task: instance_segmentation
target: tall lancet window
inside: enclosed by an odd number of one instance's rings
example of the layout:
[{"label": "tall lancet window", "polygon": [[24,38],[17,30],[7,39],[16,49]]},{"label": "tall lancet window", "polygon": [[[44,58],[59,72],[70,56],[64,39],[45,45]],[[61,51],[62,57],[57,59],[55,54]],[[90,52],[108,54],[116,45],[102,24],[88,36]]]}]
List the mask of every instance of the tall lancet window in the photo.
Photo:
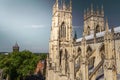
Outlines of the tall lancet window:
[{"label": "tall lancet window", "polygon": [[61,27],[61,29],[60,34],[61,38],[65,38],[66,36],[66,27],[64,22],[62,22]]},{"label": "tall lancet window", "polygon": [[96,33],[100,32],[100,26],[98,24],[96,27]]}]

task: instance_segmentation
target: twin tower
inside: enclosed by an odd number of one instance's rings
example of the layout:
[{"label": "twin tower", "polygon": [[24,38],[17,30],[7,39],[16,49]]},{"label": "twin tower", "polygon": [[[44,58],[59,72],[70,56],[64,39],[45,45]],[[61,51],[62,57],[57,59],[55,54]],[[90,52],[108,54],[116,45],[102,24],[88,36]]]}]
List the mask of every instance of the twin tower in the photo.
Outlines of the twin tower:
[{"label": "twin tower", "polygon": [[67,47],[70,43],[72,39],[72,1],[70,0],[70,2],[68,3],[65,2],[65,0],[56,0],[55,5],[54,3],[53,7],[52,22],[51,33],[49,45],[49,54],[50,52],[49,57],[50,55],[51,59],[55,60],[56,58],[56,53],[57,55],[60,51],[60,48],[62,48],[64,44],[66,46],[67,44]]},{"label": "twin tower", "polygon": [[[73,53],[75,53],[74,48],[75,48],[73,43],[74,43],[73,35],[72,22],[72,0],[69,0],[69,2],[67,2],[64,0],[56,0],[54,5],[53,5],[52,22],[51,32],[49,44],[49,55],[47,59],[46,80],[74,80],[74,75],[75,77],[74,70],[74,58]],[[91,4],[91,8],[86,10],[84,13],[84,28],[83,35],[85,36],[96,33],[101,32],[105,30],[104,19],[104,15],[103,6],[99,12],[98,8],[95,12],[92,5]],[[81,49],[84,50],[85,50],[85,48]]]}]

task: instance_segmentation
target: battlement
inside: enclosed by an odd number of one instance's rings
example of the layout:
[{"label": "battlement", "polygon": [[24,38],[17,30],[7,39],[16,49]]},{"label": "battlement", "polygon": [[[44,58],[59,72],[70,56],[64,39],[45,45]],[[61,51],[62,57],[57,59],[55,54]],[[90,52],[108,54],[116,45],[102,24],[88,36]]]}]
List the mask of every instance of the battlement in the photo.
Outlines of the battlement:
[{"label": "battlement", "polygon": [[72,12],[72,1],[70,0],[69,4],[67,4],[65,0],[60,0],[62,1],[56,0],[55,4],[53,6],[53,14],[57,11],[65,11]]},{"label": "battlement", "polygon": [[91,3],[91,7],[89,8],[86,9],[88,10],[84,10],[84,20],[85,20],[91,17],[104,17],[104,14],[103,5],[101,6],[101,10],[99,10],[98,6],[95,11],[94,8],[92,4]]}]

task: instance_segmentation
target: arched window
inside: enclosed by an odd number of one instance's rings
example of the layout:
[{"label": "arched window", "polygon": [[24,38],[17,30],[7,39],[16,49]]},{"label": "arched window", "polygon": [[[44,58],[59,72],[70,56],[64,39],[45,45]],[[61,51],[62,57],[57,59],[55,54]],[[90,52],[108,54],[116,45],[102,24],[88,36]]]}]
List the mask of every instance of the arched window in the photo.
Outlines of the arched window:
[{"label": "arched window", "polygon": [[66,36],[66,27],[64,22],[62,22],[61,27],[61,29],[60,34],[61,38],[65,38]]},{"label": "arched window", "polygon": [[59,65],[61,65],[62,61],[62,51],[61,49],[59,56],[60,56],[59,59],[60,57],[59,61]]},{"label": "arched window", "polygon": [[105,57],[105,47],[103,43],[101,47],[100,46],[100,50],[101,58],[104,59]]},{"label": "arched window", "polygon": [[79,56],[81,53],[81,49],[82,48],[78,47],[78,51],[77,49]]},{"label": "arched window", "polygon": [[92,49],[89,45],[87,48],[87,52],[89,56],[90,55],[92,51]]},{"label": "arched window", "polygon": [[65,71],[67,74],[69,66],[68,65],[68,53],[66,49],[65,50]]},{"label": "arched window", "polygon": [[90,35],[90,27],[88,26],[87,30],[87,34]]},{"label": "arched window", "polygon": [[98,25],[97,24],[95,32],[97,33],[100,32],[100,26]]}]

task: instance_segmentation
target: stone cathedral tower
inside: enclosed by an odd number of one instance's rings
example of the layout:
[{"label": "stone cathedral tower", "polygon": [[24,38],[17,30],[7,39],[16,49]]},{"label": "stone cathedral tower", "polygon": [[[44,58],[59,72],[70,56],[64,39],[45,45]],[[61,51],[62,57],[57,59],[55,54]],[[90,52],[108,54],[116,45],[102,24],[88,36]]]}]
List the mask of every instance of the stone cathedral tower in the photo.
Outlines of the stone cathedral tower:
[{"label": "stone cathedral tower", "polygon": [[72,37],[72,0],[69,0],[69,2],[65,0],[55,0],[55,4],[53,5],[52,22],[51,32],[49,44],[49,54],[46,61],[47,62],[46,71],[46,80],[119,80],[120,72],[120,45],[119,47],[120,41],[120,27],[112,28],[114,29],[109,29],[108,23],[107,19],[105,22],[104,19],[104,15],[103,6],[102,6],[100,11],[99,12],[98,7],[96,11],[95,12],[92,5],[91,4],[91,8],[84,12],[84,26],[83,37],[82,37],[78,39]]},{"label": "stone cathedral tower", "polygon": [[[68,3],[64,0],[58,1],[60,0],[56,0],[55,5],[54,3],[53,7],[52,22],[51,33],[49,45],[49,59],[50,59],[48,64],[50,64],[49,67],[49,69],[53,69],[54,66],[54,71],[60,72],[62,76],[63,75],[66,75],[66,73],[70,73],[68,61],[68,57],[72,54],[69,53],[73,52],[71,50],[71,46],[72,46],[71,44],[73,39],[72,36],[72,2],[73,1],[69,0],[69,3]],[[54,74],[55,73],[53,73],[49,71],[48,74],[48,76],[49,78],[54,76]],[[49,80],[53,80],[53,79],[53,78],[49,79],[46,79]],[[51,74],[50,76],[49,76],[49,74]],[[54,79],[55,80],[56,80],[58,79]],[[53,75],[53,76],[51,76],[51,75]],[[65,80],[64,78],[63,80]]]},{"label": "stone cathedral tower", "polygon": [[95,33],[102,32],[104,29],[104,13],[103,6],[101,7],[101,11],[98,10],[98,7],[96,11],[95,12],[92,4],[90,10],[88,7],[87,10],[84,11],[84,30],[83,34],[85,35],[89,35]]}]

